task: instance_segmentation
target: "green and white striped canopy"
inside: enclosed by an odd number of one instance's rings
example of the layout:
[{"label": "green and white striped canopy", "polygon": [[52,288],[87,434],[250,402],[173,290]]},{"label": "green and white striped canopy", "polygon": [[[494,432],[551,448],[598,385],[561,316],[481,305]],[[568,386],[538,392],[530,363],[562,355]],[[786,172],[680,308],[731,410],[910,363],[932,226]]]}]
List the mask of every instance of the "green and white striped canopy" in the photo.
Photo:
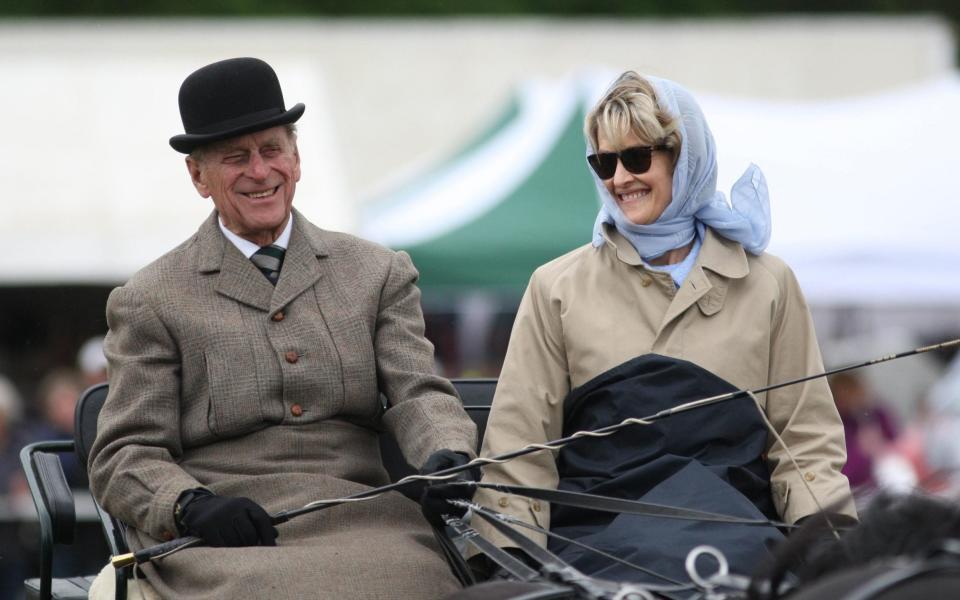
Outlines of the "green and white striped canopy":
[{"label": "green and white striped canopy", "polygon": [[427,294],[437,296],[478,288],[515,294],[522,291],[535,267],[590,241],[592,228],[599,206],[596,190],[587,169],[582,128],[585,102],[581,87],[574,81],[528,84],[521,89],[502,116],[444,164],[404,186],[397,193],[368,206],[361,221],[361,235],[410,254],[421,275],[420,284]]}]

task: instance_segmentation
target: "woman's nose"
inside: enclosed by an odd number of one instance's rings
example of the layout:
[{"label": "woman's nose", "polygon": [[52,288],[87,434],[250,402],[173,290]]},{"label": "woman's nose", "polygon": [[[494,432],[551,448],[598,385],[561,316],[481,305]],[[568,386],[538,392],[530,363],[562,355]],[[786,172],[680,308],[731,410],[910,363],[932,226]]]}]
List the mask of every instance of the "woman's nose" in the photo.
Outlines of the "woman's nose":
[{"label": "woman's nose", "polygon": [[618,159],[616,169],[613,177],[613,181],[614,185],[627,184],[634,176],[623,166],[622,162]]}]

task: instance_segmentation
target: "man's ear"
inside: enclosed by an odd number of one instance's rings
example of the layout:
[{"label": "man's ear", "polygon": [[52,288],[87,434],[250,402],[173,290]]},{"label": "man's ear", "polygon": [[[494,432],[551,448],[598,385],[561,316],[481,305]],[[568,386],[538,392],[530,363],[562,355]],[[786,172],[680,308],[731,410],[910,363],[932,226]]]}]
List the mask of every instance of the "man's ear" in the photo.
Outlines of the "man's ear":
[{"label": "man's ear", "polygon": [[192,183],[202,198],[210,198],[210,193],[208,188],[204,181],[202,165],[195,159],[187,156],[185,160],[188,171],[190,174]]},{"label": "man's ear", "polygon": [[295,159],[294,176],[294,181],[299,182],[301,177],[300,158],[298,146],[294,143],[294,155]]}]

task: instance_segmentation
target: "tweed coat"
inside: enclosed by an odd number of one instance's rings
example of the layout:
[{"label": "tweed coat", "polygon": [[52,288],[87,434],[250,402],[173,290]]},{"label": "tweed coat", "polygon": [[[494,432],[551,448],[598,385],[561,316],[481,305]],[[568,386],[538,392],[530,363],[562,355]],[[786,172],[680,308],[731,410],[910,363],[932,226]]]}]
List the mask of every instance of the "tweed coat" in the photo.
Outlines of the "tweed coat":
[{"label": "tweed coat", "polygon": [[[542,266],[533,275],[519,307],[480,455],[496,455],[528,444],[559,438],[563,429],[563,400],[572,389],[635,357],[650,353],[686,359],[744,390],[823,371],[822,362],[810,314],[793,273],[781,260],[768,254],[748,255],[741,246],[708,229],[694,266],[679,290],[668,273],[647,270],[633,246],[612,227],[605,227],[606,243],[598,248],[586,245]],[[769,437],[766,458],[775,508],[788,523],[818,510],[804,484],[809,484],[824,506],[839,502],[841,511],[855,515],[848,482],[840,472],[845,460],[843,429],[826,382],[821,378],[758,396],[766,415],[797,458],[802,472],[795,471],[782,447]],[[558,484],[558,470],[552,454],[539,453],[498,465],[484,467],[484,481],[553,488]],[[477,502],[549,529],[550,504],[479,489]],[[505,546],[508,541],[481,522],[477,531]]]},{"label": "tweed coat", "polygon": [[[417,466],[440,447],[474,455],[476,430],[447,381],[433,374],[432,345],[424,338],[416,271],[407,256],[345,234],[322,231],[294,210],[293,230],[276,288],[221,234],[215,212],[188,241],[137,273],[125,286],[113,290],[107,304],[110,391],[98,422],[98,435],[89,457],[92,493],[108,511],[131,526],[128,539],[134,550],[174,536],[174,501],[185,489],[205,487],[218,494],[249,497],[271,512],[301,506],[315,499],[340,497],[389,482],[379,455],[377,428],[393,432],[408,462]],[[393,492],[377,500],[331,508],[279,525],[278,547],[192,548],[145,566],[148,579],[164,598],[437,598],[458,588],[416,504]],[[383,413],[377,392],[386,394],[392,406]]]}]

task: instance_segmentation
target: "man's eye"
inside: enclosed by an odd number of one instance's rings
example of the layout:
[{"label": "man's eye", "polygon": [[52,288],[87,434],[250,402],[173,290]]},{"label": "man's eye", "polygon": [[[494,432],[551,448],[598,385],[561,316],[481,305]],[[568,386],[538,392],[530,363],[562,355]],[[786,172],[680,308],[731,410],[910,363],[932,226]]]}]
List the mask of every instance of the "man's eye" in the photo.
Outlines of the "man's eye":
[{"label": "man's eye", "polygon": [[275,156],[279,154],[280,152],[280,148],[278,147],[268,147],[263,150],[263,154],[267,156]]},{"label": "man's eye", "polygon": [[232,154],[224,157],[224,162],[231,163],[235,163],[240,162],[245,159],[245,154]]}]

